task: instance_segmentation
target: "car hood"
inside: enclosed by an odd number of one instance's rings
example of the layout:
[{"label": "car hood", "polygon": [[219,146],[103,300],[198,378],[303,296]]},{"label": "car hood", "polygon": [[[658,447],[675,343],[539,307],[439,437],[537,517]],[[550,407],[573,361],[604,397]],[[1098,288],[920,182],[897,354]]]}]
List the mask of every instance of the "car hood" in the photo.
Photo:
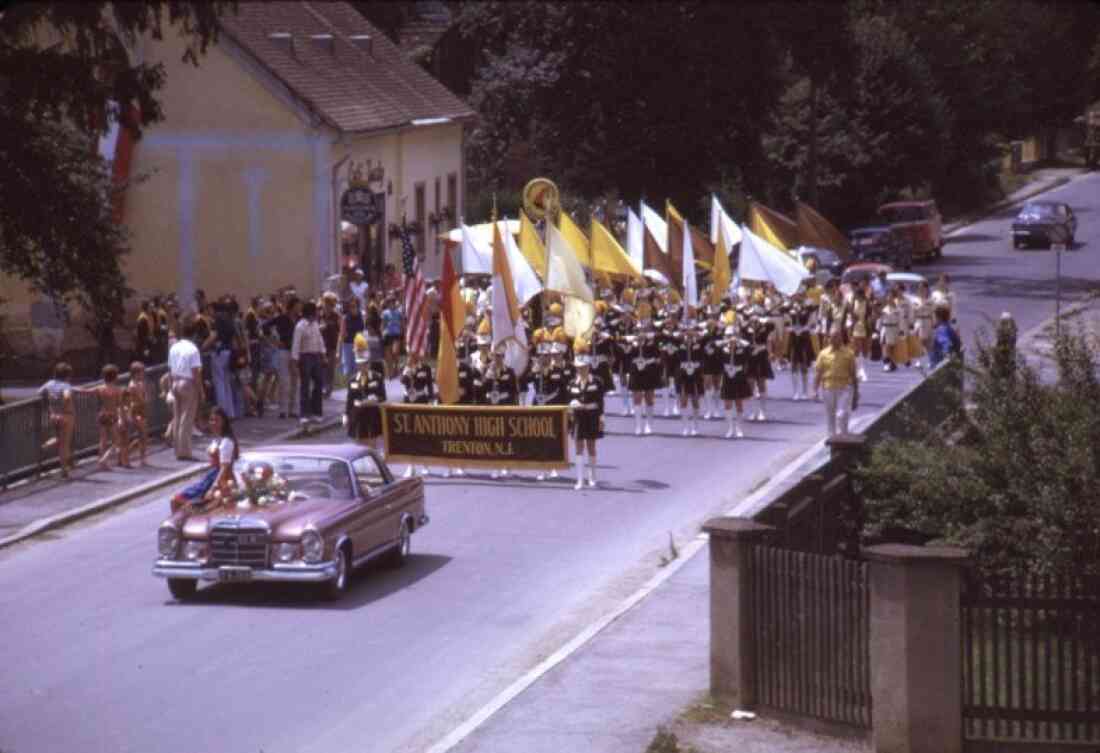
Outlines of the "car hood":
[{"label": "car hood", "polygon": [[1022,225],[1053,224],[1057,222],[1056,216],[1050,214],[1029,213],[1017,215],[1013,224]]},{"label": "car hood", "polygon": [[188,516],[183,522],[183,535],[187,538],[204,538],[208,536],[211,528],[222,522],[234,523],[241,528],[269,526],[273,540],[289,540],[298,538],[306,527],[313,525],[321,526],[324,520],[339,512],[342,508],[352,504],[352,500],[308,498],[267,505],[263,507],[228,505],[215,508]]}]

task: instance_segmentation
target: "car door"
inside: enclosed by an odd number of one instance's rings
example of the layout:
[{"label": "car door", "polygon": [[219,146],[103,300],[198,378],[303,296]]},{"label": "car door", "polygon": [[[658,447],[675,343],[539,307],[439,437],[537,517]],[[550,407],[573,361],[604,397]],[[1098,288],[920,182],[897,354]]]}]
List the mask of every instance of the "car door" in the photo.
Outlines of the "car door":
[{"label": "car door", "polygon": [[395,503],[394,484],[383,471],[373,456],[366,454],[354,460],[351,465],[362,500],[361,509],[362,525],[358,527],[360,540],[355,542],[357,557],[370,555],[378,552],[395,539],[398,530],[400,511]]}]

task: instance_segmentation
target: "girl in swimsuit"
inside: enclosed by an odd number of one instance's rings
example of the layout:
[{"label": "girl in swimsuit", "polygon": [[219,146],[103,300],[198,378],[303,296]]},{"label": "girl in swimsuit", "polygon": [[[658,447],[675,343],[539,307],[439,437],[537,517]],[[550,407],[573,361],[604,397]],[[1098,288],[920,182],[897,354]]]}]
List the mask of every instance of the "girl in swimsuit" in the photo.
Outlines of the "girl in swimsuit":
[{"label": "girl in swimsuit", "polygon": [[99,400],[100,409],[97,415],[97,421],[99,428],[99,455],[98,466],[100,470],[108,470],[109,460],[111,454],[118,452],[118,463],[120,467],[129,467],[128,458],[122,448],[120,425],[123,391],[117,384],[119,372],[117,367],[112,364],[107,364],[102,371],[103,384],[90,388],[77,388],[76,391],[86,394],[95,394]]},{"label": "girl in swimsuit", "polygon": [[[128,461],[129,454],[135,447],[139,452],[140,463],[146,466],[147,434],[147,390],[144,366],[140,361],[134,361],[130,368],[130,382],[123,392],[123,408],[120,428],[122,444],[120,452],[125,454]],[[131,432],[136,432],[137,436],[130,444]]]},{"label": "girl in swimsuit", "polygon": [[74,466],[72,458],[72,443],[75,426],[75,412],[72,394],[73,388],[69,381],[73,372],[69,363],[61,362],[55,366],[53,378],[40,388],[40,393],[46,396],[48,403],[48,420],[56,435],[43,444],[43,451],[49,451],[57,446],[62,477],[67,478]]}]

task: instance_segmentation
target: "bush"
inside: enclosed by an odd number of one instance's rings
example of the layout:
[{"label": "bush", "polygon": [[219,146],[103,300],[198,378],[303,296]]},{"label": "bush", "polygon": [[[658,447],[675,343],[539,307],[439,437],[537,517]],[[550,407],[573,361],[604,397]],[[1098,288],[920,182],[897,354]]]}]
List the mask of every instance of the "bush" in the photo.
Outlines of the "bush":
[{"label": "bush", "polygon": [[1100,384],[1097,380],[1098,354],[1082,333],[1062,336],[1056,344],[1057,381],[1048,385],[1040,381],[1039,374],[1016,354],[1012,342],[978,343],[976,365],[968,370],[972,406],[966,431],[951,438],[943,431],[916,421],[906,439],[890,439],[873,448],[868,464],[857,470],[857,484],[865,503],[865,534],[874,536],[895,528],[915,530],[972,551],[983,575],[1017,577],[1023,574],[1094,577],[1100,573]]}]

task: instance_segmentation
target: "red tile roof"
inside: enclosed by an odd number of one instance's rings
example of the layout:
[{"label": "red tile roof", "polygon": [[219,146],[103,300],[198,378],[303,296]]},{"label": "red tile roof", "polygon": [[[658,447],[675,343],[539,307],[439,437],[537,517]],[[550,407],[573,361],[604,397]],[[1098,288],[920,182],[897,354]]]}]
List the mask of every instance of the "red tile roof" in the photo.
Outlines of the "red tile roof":
[{"label": "red tile roof", "polygon": [[[473,109],[416,64],[407,60],[399,49],[346,2],[240,2],[237,14],[228,11],[221,20],[223,33],[237,43],[334,128],[346,132],[367,131],[403,125],[415,120],[437,118],[467,118],[474,115]],[[293,54],[268,35],[289,32],[293,41]],[[372,51],[367,53],[348,38],[361,34],[370,36]],[[332,34],[331,52],[313,41],[311,35]]]}]

